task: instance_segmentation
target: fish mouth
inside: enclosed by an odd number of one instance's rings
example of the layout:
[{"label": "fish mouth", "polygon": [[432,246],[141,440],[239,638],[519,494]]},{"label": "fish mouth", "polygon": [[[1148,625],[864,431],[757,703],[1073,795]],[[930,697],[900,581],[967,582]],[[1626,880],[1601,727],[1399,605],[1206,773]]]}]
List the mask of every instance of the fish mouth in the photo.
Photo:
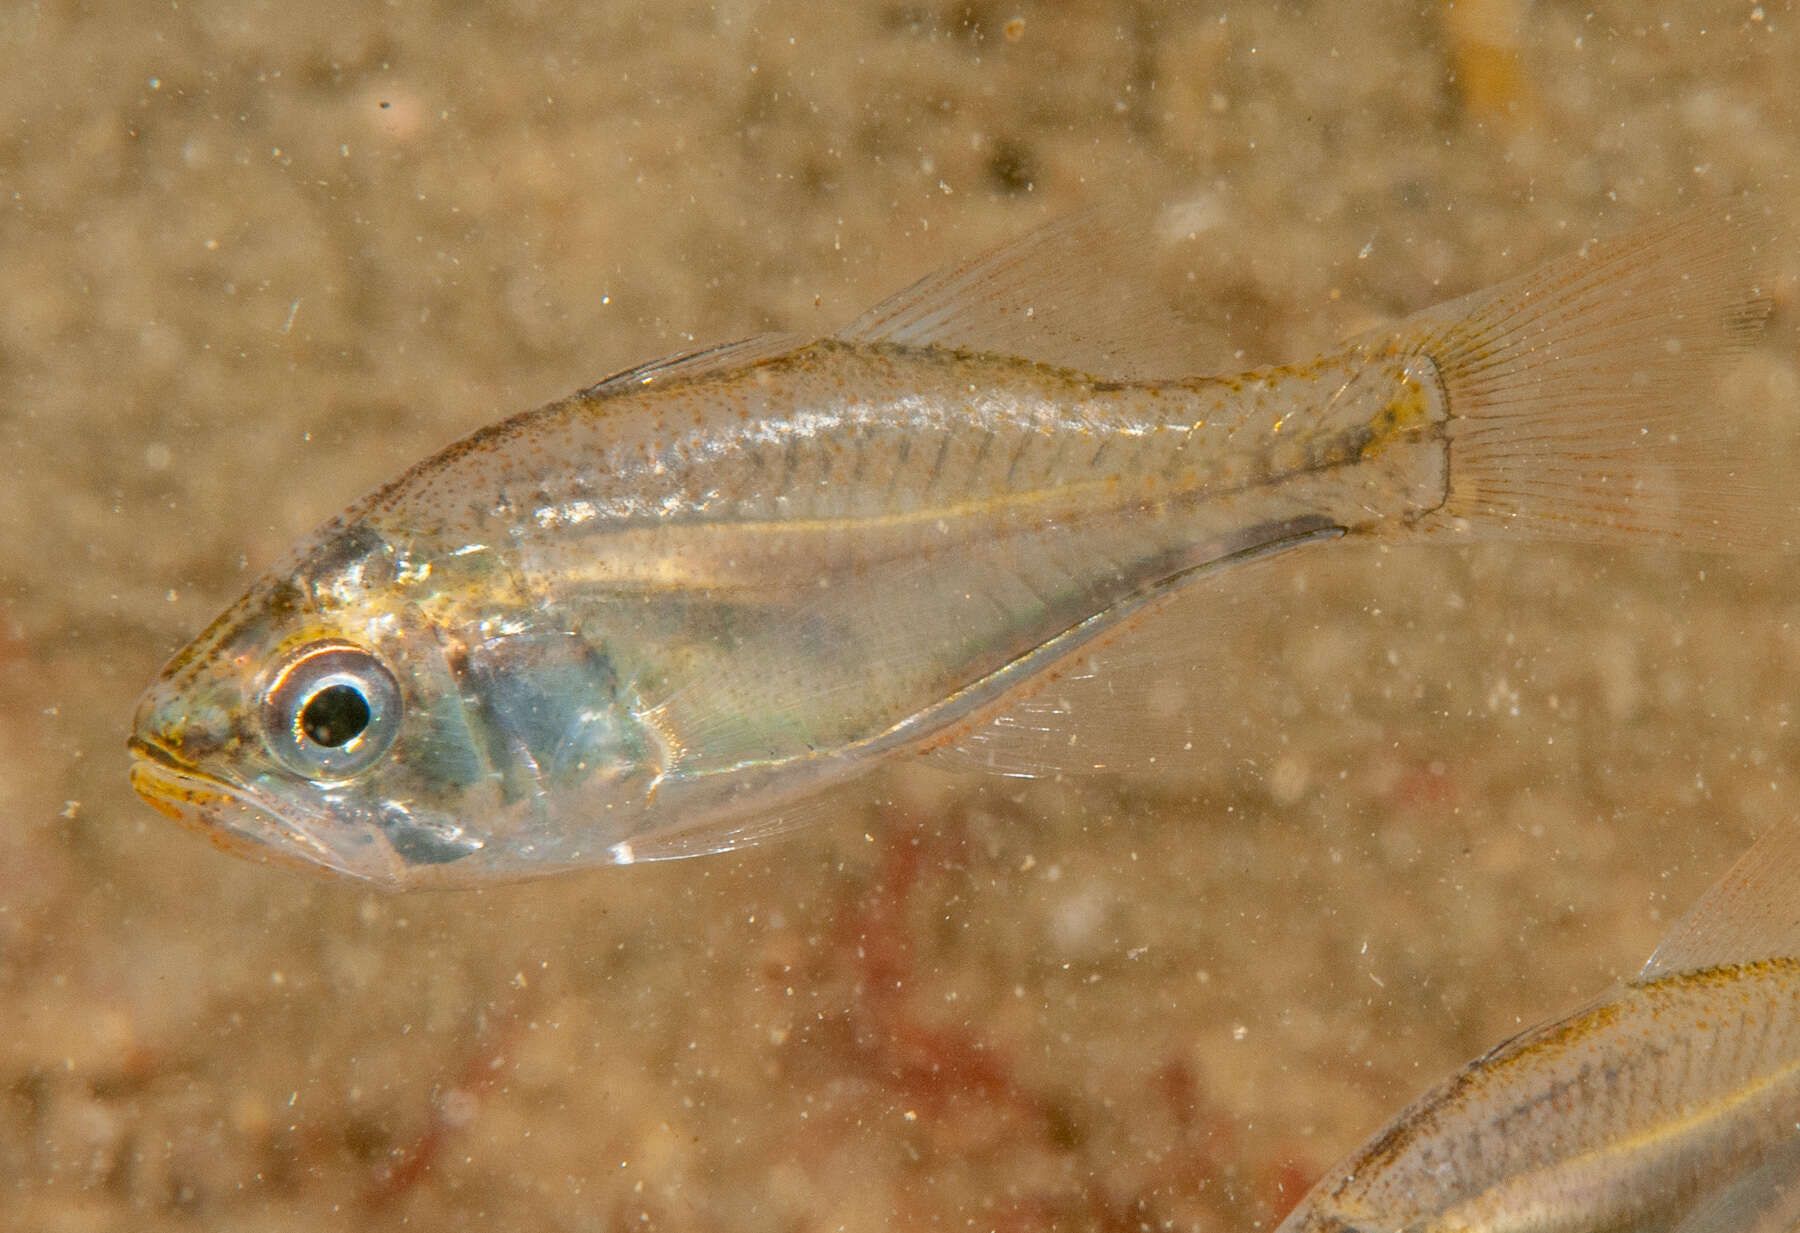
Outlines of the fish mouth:
[{"label": "fish mouth", "polygon": [[393,881],[393,870],[383,863],[376,867],[360,867],[283,814],[265,795],[248,786],[234,784],[194,765],[157,742],[133,734],[126,743],[132,760],[130,775],[132,787],[152,808],[206,839],[220,850],[255,862],[302,870],[316,875],[341,876],[381,883]]}]

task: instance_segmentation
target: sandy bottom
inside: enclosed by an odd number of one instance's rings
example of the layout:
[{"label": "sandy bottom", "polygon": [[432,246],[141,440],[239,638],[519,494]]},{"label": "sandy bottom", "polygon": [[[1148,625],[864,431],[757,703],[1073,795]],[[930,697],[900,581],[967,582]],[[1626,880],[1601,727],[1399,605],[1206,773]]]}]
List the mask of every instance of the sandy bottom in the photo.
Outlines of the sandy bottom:
[{"label": "sandy bottom", "polygon": [[[825,330],[910,278],[1086,202],[1168,202],[1194,237],[1162,247],[1135,288],[1193,330],[1197,368],[1308,356],[1342,333],[1504,277],[1598,229],[1752,187],[1800,224],[1800,17],[1786,4],[1546,4],[1381,5],[811,4],[264,6],[45,3],[0,14],[0,1221],[14,1229],[1046,1229],[1258,1229],[1420,1088],[1528,1022],[1570,1010],[1639,964],[1664,926],[1756,831],[1798,812],[1800,593],[1785,560],[1530,547],[1322,552],[1290,568],[1193,649],[1208,684],[1189,701],[1230,737],[1166,773],[1029,783],[898,772],[872,781],[833,824],[748,853],[459,894],[391,898],[228,859],[131,796],[122,746],[135,698],[162,662],[286,545],[369,486],[460,433],[666,351],[770,328]],[[1731,413],[1771,420],[1800,411],[1793,295],[1800,250],[1783,255],[1774,326],[1722,392]]]}]

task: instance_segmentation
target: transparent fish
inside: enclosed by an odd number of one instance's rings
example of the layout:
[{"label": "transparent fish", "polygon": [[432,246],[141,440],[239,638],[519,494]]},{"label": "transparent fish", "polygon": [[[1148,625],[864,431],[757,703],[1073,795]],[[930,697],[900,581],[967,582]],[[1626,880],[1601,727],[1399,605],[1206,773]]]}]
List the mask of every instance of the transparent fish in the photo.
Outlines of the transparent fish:
[{"label": "transparent fish", "polygon": [[1035,750],[995,740],[1034,688],[1202,578],[1228,585],[1242,563],[1338,540],[1485,536],[1761,544],[1781,526],[1764,486],[1745,482],[1705,428],[1721,364],[1762,322],[1753,229],[1724,215],[1691,214],[1604,242],[1502,286],[1422,312],[1310,361],[1223,377],[1097,377],[1067,365],[1070,354],[1114,362],[1076,313],[1052,311],[1062,285],[1108,288],[1083,258],[1081,225],[1053,226],[1001,251],[921,282],[824,340],[759,339],[631,370],[560,402],[488,427],[424,461],[317,530],[167,666],[141,702],[131,740],[133,786],[153,805],[237,852],[345,873],[387,887],[464,884],[726,849],[822,815],[821,792],[886,758],[935,750],[997,769],[1057,770],[1058,718],[1011,725]]},{"label": "transparent fish", "polygon": [[1800,823],[1770,831],[1676,926],[1637,978],[1616,994],[1570,1017],[1524,1032],[1496,1048],[1426,1095],[1325,1176],[1278,1229],[1278,1233],[1396,1230],[1671,1231],[1678,1233],[1778,1233],[1800,1224]]}]

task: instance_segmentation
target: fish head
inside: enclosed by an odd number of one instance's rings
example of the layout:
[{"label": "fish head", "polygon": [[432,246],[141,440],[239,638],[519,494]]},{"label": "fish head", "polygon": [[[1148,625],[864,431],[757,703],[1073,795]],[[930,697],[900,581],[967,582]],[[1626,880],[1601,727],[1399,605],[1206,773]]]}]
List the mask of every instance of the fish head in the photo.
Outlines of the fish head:
[{"label": "fish head", "polygon": [[257,860],[360,879],[388,889],[455,880],[440,875],[456,861],[479,855],[488,843],[461,823],[469,782],[480,777],[438,634],[406,578],[404,551],[363,523],[342,520],[321,530],[286,563],[266,576],[166,665],[139,703],[129,743],[133,787],[152,806],[233,853]]}]

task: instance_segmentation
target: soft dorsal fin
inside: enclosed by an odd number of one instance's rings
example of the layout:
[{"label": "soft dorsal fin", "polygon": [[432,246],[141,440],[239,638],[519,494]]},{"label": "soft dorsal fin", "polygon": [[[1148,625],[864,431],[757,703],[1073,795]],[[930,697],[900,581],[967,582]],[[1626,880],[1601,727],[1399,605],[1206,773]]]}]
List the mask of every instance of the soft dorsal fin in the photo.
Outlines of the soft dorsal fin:
[{"label": "soft dorsal fin", "polygon": [[1013,355],[1108,378],[1185,376],[1209,367],[1194,351],[1194,330],[1178,320],[1144,286],[1152,263],[1146,258],[1155,233],[1149,221],[1120,216],[1116,210],[1089,209],[1049,222],[991,251],[935,272],[875,305],[836,333],[840,340]]},{"label": "soft dorsal fin", "polygon": [[1685,971],[1784,957],[1800,957],[1800,822],[1788,821],[1767,832],[1696,903],[1670,930],[1638,976],[1641,981]]},{"label": "soft dorsal fin", "polygon": [[[1015,356],[1108,378],[1187,376],[1211,367],[1196,351],[1195,330],[1171,314],[1146,287],[1152,265],[1146,254],[1156,233],[1151,221],[1115,208],[1091,208],[1049,222],[980,255],[935,271],[870,308],[835,334],[840,341],[960,350]],[[661,358],[612,375],[581,393],[594,396],[742,367],[792,351],[812,340],[804,335],[772,333]]]}]

